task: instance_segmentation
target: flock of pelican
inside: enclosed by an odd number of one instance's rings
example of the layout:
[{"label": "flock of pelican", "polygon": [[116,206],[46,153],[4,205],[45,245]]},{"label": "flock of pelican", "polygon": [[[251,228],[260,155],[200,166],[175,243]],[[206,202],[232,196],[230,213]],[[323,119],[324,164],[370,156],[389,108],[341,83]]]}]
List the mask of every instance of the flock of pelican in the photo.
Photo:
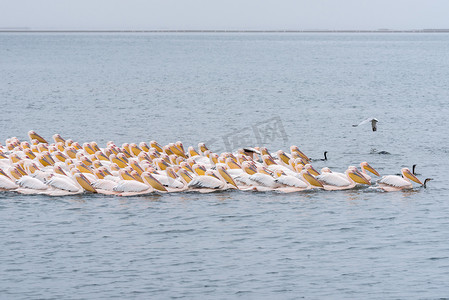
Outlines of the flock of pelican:
[{"label": "flock of pelican", "polygon": [[414,188],[411,181],[424,186],[427,180],[423,183],[407,168],[401,169],[401,176],[393,175],[382,176],[375,184],[367,172],[380,177],[378,172],[366,162],[360,163],[360,168],[350,165],[344,173],[338,173],[326,167],[319,172],[311,165],[311,159],[296,146],[291,146],[289,154],[281,150],[271,154],[265,147],[239,149],[236,153],[215,153],[209,150],[204,143],[200,143],[197,150],[193,147],[188,147],[186,151],[181,141],[162,146],[155,141],[118,145],[108,141],[106,148],[101,148],[94,142],[80,144],[70,139],[64,139],[58,134],[53,135],[54,143],[50,143],[34,131],[28,131],[29,141],[21,141],[15,137],[7,139],[4,146],[0,145],[0,191],[9,191],[25,194],[41,194],[57,196],[85,193],[96,193],[123,196],[190,191],[203,193],[231,189],[246,191],[263,191],[298,192],[306,190],[345,190],[363,186],[389,191],[395,191]]}]

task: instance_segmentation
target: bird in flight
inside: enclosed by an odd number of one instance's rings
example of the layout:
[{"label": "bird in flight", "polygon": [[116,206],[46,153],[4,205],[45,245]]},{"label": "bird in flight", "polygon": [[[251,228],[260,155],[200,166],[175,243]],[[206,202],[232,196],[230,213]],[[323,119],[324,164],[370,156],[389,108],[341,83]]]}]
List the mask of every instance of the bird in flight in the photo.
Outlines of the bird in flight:
[{"label": "bird in flight", "polygon": [[369,118],[365,120],[358,124],[354,125],[351,126],[356,127],[367,123],[371,123],[372,129],[372,131],[377,131],[377,124],[378,120],[375,118],[371,118],[373,117]]}]

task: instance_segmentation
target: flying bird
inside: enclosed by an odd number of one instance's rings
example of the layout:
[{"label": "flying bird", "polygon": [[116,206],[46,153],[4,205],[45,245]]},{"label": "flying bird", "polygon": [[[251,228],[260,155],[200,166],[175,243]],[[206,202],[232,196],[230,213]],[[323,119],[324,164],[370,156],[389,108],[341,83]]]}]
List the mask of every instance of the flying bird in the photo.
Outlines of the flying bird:
[{"label": "flying bird", "polygon": [[372,127],[372,131],[377,131],[377,124],[378,120],[375,118],[371,118],[373,117],[369,118],[356,125],[351,125],[354,127],[356,127],[370,122]]}]

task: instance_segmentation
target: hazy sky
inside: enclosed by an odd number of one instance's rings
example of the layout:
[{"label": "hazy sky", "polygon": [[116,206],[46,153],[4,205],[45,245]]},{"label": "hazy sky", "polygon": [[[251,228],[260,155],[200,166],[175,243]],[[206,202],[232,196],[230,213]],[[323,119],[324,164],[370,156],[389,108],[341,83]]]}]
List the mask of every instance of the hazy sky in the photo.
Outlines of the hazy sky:
[{"label": "hazy sky", "polygon": [[449,28],[449,0],[296,0],[224,0],[220,1],[210,0],[122,0],[0,0],[0,28],[11,27],[28,27],[32,29],[93,29],[100,30],[123,29],[142,29],[151,30],[180,29],[185,30],[194,29],[246,29],[250,30],[265,29],[277,30],[344,29],[378,29],[382,28],[397,29]]}]

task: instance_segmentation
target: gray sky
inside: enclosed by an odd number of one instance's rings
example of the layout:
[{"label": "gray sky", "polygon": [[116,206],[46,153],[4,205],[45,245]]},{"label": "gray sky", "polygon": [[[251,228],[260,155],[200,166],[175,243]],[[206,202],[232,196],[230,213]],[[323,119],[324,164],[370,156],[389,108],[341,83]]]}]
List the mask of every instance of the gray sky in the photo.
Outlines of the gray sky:
[{"label": "gray sky", "polygon": [[126,30],[160,30],[239,29],[256,30],[260,29],[277,30],[300,30],[323,29],[337,30],[352,29],[363,29],[367,30],[384,28],[393,29],[408,29],[449,28],[449,0],[298,0],[225,0],[220,1],[210,0],[122,0],[0,0],[0,28],[11,27],[26,27],[37,29]]}]

